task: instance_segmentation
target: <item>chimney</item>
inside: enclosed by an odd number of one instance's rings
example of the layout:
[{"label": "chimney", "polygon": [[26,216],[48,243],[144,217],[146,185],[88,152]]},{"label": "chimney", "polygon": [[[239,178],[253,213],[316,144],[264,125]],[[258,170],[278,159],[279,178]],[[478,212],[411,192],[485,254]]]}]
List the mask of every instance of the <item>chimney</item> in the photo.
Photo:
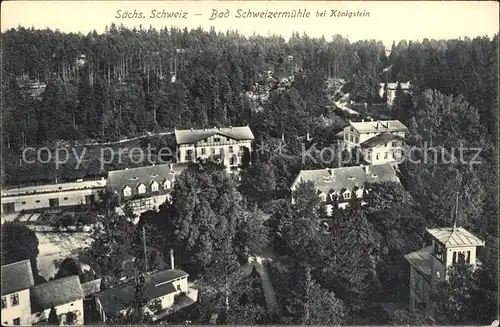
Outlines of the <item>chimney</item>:
[{"label": "chimney", "polygon": [[371,119],[371,123],[372,122],[375,120],[373,118],[369,118]]},{"label": "chimney", "polygon": [[189,129],[192,131],[195,129],[191,128]]},{"label": "chimney", "polygon": [[232,131],[232,126],[230,126],[229,127]]},{"label": "chimney", "polygon": [[169,163],[169,169],[172,170],[173,170],[173,163]]},{"label": "chimney", "polygon": [[387,122],[387,128],[391,127],[390,126],[390,122]]},{"label": "chimney", "polygon": [[378,129],[379,127],[379,123],[377,120],[375,127]]},{"label": "chimney", "polygon": [[363,118],[362,120],[363,124],[365,120]]},{"label": "chimney", "polygon": [[310,135],[309,130],[306,134],[306,141],[310,141]]},{"label": "chimney", "polygon": [[174,258],[174,250],[172,249],[170,249],[170,259],[171,269],[173,270],[175,269]]}]

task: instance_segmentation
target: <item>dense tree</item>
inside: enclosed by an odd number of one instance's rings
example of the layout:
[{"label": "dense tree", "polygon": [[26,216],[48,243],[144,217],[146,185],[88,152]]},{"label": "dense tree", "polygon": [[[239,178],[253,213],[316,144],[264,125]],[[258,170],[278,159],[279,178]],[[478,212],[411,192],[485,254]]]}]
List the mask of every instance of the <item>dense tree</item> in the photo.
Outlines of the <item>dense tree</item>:
[{"label": "dense tree", "polygon": [[30,229],[25,225],[17,222],[6,222],[1,225],[2,243],[2,257],[1,259],[2,265],[8,264],[24,260],[29,259],[31,263],[32,272],[35,279],[35,283],[39,283],[44,281],[43,277],[39,276],[38,272],[37,259],[39,252],[38,246],[39,242],[37,237],[34,231]]}]

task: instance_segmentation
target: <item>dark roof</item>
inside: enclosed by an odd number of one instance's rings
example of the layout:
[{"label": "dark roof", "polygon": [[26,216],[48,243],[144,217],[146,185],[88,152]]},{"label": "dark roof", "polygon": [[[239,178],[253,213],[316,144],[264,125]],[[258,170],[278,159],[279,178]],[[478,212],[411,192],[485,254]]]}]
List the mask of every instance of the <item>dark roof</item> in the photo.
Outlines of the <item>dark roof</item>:
[{"label": "dark roof", "polygon": [[43,310],[72,302],[83,298],[83,291],[80,283],[79,276],[74,275],[54,280],[32,287],[30,292],[32,312],[34,313],[43,311]]},{"label": "dark roof", "polygon": [[253,140],[254,136],[249,126],[245,126],[241,127],[218,128],[210,129],[202,129],[180,130],[175,130],[175,135],[177,144],[186,144],[195,143],[214,135],[220,135],[225,136],[232,139],[239,140]]},{"label": "dark roof", "polygon": [[357,166],[345,167],[330,169],[332,168],[313,170],[301,170],[292,185],[293,190],[301,181],[305,182],[310,181],[314,182],[316,189],[326,194],[333,192],[340,192],[345,189],[352,191],[355,187],[364,188],[365,183],[390,182],[401,183],[394,168],[391,164],[376,164],[378,165]]},{"label": "dark roof", "polygon": [[472,246],[484,246],[485,242],[470,232],[465,229],[461,227],[451,227],[447,228],[441,228],[429,229],[426,231],[446,247]]},{"label": "dark roof", "polygon": [[371,148],[381,144],[383,144],[394,139],[405,140],[404,138],[396,134],[388,133],[381,133],[361,143],[361,147],[366,148]]},{"label": "dark roof", "polygon": [[416,269],[422,274],[430,278],[431,274],[432,254],[432,245],[421,249],[404,255],[405,259]]},{"label": "dark roof", "polygon": [[146,186],[146,193],[151,193],[151,182],[156,181],[159,185],[159,189],[161,190],[166,179],[167,180],[173,181],[176,175],[183,171],[189,165],[182,163],[170,163],[168,164],[157,165],[133,168],[128,169],[111,171],[108,173],[107,186],[110,190],[118,192],[120,194],[125,186],[129,186],[131,189],[131,194],[133,195],[137,194],[137,186],[141,183]]},{"label": "dark roof", "polygon": [[96,293],[100,292],[101,288],[101,280],[100,278],[81,284],[82,288],[83,294],[85,298]]},{"label": "dark roof", "polygon": [[[124,309],[128,308],[131,302],[133,301],[135,292],[135,285],[133,281],[103,291],[94,295],[100,302],[106,315],[112,316]],[[145,276],[144,295],[148,301],[169,294],[177,292],[171,281],[175,280],[175,279],[188,276],[188,274],[181,270],[166,270]]]},{"label": "dark roof", "polygon": [[1,289],[2,287],[1,294],[4,295],[16,292],[23,290],[28,289],[34,285],[34,279],[31,264],[29,259],[21,261],[5,265],[1,267]]}]

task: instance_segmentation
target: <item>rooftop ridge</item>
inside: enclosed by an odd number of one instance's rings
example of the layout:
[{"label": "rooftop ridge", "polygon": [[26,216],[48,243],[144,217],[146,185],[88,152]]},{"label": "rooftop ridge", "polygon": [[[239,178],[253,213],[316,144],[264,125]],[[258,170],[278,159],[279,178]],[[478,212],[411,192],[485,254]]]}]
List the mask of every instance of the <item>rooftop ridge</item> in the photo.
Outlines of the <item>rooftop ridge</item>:
[{"label": "rooftop ridge", "polygon": [[14,265],[23,263],[27,261],[31,263],[30,259],[26,259],[22,260],[14,262],[7,264],[2,265],[1,268],[8,267]]}]

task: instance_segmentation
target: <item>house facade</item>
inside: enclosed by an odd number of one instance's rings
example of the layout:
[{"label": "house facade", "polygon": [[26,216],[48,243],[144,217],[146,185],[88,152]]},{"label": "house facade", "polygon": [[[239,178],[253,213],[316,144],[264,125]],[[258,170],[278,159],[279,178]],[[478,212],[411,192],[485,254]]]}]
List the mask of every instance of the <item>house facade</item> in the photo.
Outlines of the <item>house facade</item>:
[{"label": "house facade", "polygon": [[33,324],[47,321],[49,317],[50,311],[54,308],[59,319],[60,325],[83,325],[84,321],[84,313],[83,300],[84,296],[79,277],[75,275],[54,280],[34,286],[31,290],[32,316],[32,320]]},{"label": "house facade", "polygon": [[116,194],[122,200],[127,200],[134,211],[144,211],[156,208],[168,200],[174,185],[176,176],[182,172],[187,166],[187,164],[169,163],[170,164],[157,165],[133,168],[121,170],[109,171],[107,181],[107,189]]},{"label": "house facade", "polygon": [[396,95],[398,84],[400,84],[403,92],[411,92],[411,88],[412,88],[410,81],[403,83],[396,82],[391,83],[387,83],[387,87],[385,83],[380,83],[378,88],[379,90],[379,96],[384,99],[384,95],[387,95],[387,99],[386,101],[388,105],[392,106],[394,103]]},{"label": "house facade", "polygon": [[63,207],[66,206],[73,206],[87,204],[93,204],[98,198],[98,192],[106,187],[106,180],[99,180],[97,181],[82,181],[71,183],[62,183],[19,188],[1,189],[2,202],[1,213],[6,214],[28,210]]},{"label": "house facade", "polygon": [[410,263],[410,300],[409,307],[411,312],[424,312],[429,309],[431,304],[430,297],[430,292],[437,283],[447,280],[448,268],[453,265],[459,263],[468,264],[476,267],[479,263],[476,258],[477,248],[485,245],[484,241],[465,229],[460,227],[453,227],[449,228],[442,228],[428,229],[427,232],[432,240],[431,244],[419,250],[406,254],[405,259]]},{"label": "house facade", "polygon": [[197,162],[203,160],[212,160],[215,162],[223,164],[230,171],[237,171],[239,165],[243,163],[245,153],[250,158],[254,136],[248,125],[241,127],[237,127],[204,129],[175,130],[175,136],[178,149],[178,162],[182,163],[193,162]]},{"label": "house facade", "polygon": [[[336,168],[330,168],[314,170],[301,170],[291,186],[292,195],[301,183],[306,182],[313,182],[318,195],[324,204],[328,215],[332,215],[332,210],[336,208],[341,209],[345,209],[353,199],[360,199],[362,205],[367,203],[363,200],[369,191],[365,188],[367,183],[377,183],[390,182],[401,183],[394,168],[391,164],[380,164],[376,165],[366,165]],[[292,196],[292,202],[295,201]]]},{"label": "house facade", "polygon": [[[154,320],[156,316],[162,316],[174,311],[175,303],[185,303],[181,307],[196,303],[196,298],[192,299],[188,296],[191,291],[188,286],[188,274],[181,270],[172,269],[144,275],[144,297],[147,299],[146,312],[152,315]],[[135,292],[134,288],[135,286],[134,282],[129,282],[94,294],[96,308],[100,317],[101,321],[105,322],[109,319],[120,315],[126,313],[129,308],[130,303],[133,301]]]},{"label": "house facade", "polygon": [[361,152],[366,163],[372,164],[395,163],[401,162],[404,158],[406,146],[405,138],[408,133],[408,128],[398,120],[376,121],[366,121],[362,120],[361,122],[354,122],[350,121],[348,126],[344,127],[344,129],[336,135],[340,138],[340,145],[341,149],[351,151],[355,150]]},{"label": "house facade", "polygon": [[31,314],[30,288],[34,286],[34,281],[30,259],[21,261],[5,265],[1,267],[1,276],[2,282],[1,298],[2,302],[1,317],[2,325],[32,325]]}]

